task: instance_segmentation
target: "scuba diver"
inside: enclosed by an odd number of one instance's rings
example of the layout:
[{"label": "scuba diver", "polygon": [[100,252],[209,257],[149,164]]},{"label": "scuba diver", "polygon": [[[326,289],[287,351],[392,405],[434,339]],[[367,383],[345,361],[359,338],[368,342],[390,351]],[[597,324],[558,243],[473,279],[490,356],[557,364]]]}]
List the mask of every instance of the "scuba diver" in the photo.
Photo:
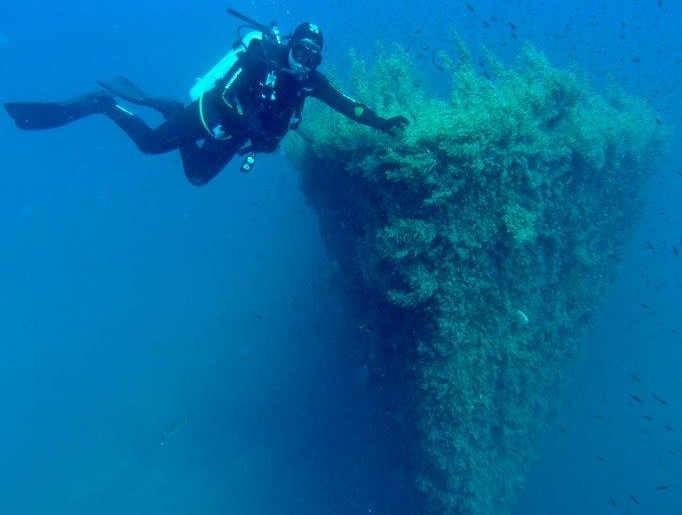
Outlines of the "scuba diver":
[{"label": "scuba diver", "polygon": [[[65,102],[54,103],[18,102],[5,103],[6,110],[20,129],[39,130],[59,127],[93,114],[104,114],[123,130],[144,154],[160,154],[179,149],[187,179],[194,185],[204,185],[214,178],[236,154],[244,156],[241,171],[250,171],[255,163],[255,154],[274,152],[289,129],[298,128],[306,97],[315,97],[350,119],[392,135],[398,134],[409,122],[403,115],[384,119],[365,105],[340,93],[317,68],[322,62],[323,37],[318,27],[311,23],[300,23],[289,37],[282,37],[274,21],[269,27],[229,8],[228,13],[247,23],[238,29],[251,28],[250,32],[236,42],[232,50],[207,74],[197,82],[190,92],[192,102],[186,106],[178,101],[150,96],[126,78],[120,77],[108,82],[97,81],[103,89]],[[139,117],[117,103],[117,98],[158,111],[166,121],[153,130]]]}]

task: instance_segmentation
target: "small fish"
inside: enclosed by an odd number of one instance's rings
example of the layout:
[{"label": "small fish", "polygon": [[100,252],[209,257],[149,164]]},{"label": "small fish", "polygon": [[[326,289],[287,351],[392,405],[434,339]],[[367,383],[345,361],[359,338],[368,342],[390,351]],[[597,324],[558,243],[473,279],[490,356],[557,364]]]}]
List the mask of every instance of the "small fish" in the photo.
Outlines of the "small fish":
[{"label": "small fish", "polygon": [[472,13],[474,12],[474,7],[470,3],[465,1],[465,5],[468,11]]},{"label": "small fish", "polygon": [[609,496],[609,500],[611,504],[611,506],[615,507],[619,507],[620,505],[614,498],[610,497]]},{"label": "small fish", "polygon": [[668,404],[668,402],[663,398],[659,396],[655,393],[650,393],[651,397],[661,404],[667,406]]},{"label": "small fish", "polygon": [[630,397],[636,402],[642,404],[644,403],[643,399],[636,395],[629,393]]},{"label": "small fish", "polygon": [[633,502],[637,504],[641,504],[639,500],[636,496],[631,493],[629,493],[629,497],[632,501]]},{"label": "small fish", "polygon": [[675,257],[679,257],[679,252],[678,248],[674,245],[672,247],[673,253]]},{"label": "small fish", "polygon": [[654,251],[655,251],[655,247],[652,243],[651,241],[647,241],[646,245],[645,243],[645,247],[647,250]]},{"label": "small fish", "polygon": [[182,430],[187,425],[188,421],[188,417],[182,417],[171,424],[168,428],[162,435],[160,441],[160,445],[164,446],[168,438],[176,434]]},{"label": "small fish", "polygon": [[607,461],[605,457],[601,456],[598,455],[594,457],[598,462],[602,462],[603,463]]},{"label": "small fish", "polygon": [[647,430],[641,430],[641,434],[647,436],[651,436],[651,433]]},{"label": "small fish", "polygon": [[433,65],[438,71],[442,72],[446,71],[446,66],[444,65],[438,61],[437,51],[434,49],[431,56],[431,60]]},{"label": "small fish", "polygon": [[631,62],[636,63],[641,63],[641,59],[637,57],[631,59]]},{"label": "small fish", "polygon": [[660,485],[655,489],[658,491],[665,491],[669,490],[669,486],[667,485]]},{"label": "small fish", "polygon": [[569,430],[564,427],[560,427],[559,430],[562,434],[567,435],[569,434]]},{"label": "small fish", "polygon": [[630,376],[632,380],[638,383],[642,382],[641,381],[641,378],[636,374],[632,373],[630,373]]},{"label": "small fish", "polygon": [[651,306],[645,303],[640,303],[640,307],[641,307],[646,310],[651,310]]},{"label": "small fish", "polygon": [[508,22],[508,25],[512,30],[513,31],[517,30],[517,26],[516,24],[512,22]]},{"label": "small fish", "polygon": [[370,324],[360,324],[362,325],[358,326],[358,330],[361,331],[369,333],[375,332],[376,330],[376,328]]},{"label": "small fish", "polygon": [[664,426],[666,430],[671,431],[675,431],[675,427],[673,425],[667,424]]},{"label": "small fish", "polygon": [[645,415],[647,414],[643,415],[643,418],[650,422],[653,421],[653,417],[649,415]]},{"label": "small fish", "polygon": [[594,414],[593,419],[603,421],[605,420],[605,417],[601,415],[595,415]]}]

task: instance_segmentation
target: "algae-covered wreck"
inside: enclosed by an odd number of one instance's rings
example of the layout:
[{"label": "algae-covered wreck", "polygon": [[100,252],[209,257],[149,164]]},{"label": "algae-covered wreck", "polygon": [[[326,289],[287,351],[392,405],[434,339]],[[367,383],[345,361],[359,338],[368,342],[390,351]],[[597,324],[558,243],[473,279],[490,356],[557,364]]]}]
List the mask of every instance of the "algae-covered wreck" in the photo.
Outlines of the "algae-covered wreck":
[{"label": "algae-covered wreck", "polygon": [[354,124],[324,109],[311,108],[303,129],[309,137],[289,141],[289,151],[301,172],[304,192],[318,214],[323,235],[331,253],[355,288],[355,300],[373,315],[372,324],[383,337],[372,351],[382,355],[385,401],[402,407],[397,421],[408,448],[411,476],[423,502],[421,514],[496,514],[509,512],[534,451],[534,439],[546,425],[563,372],[570,365],[615,271],[621,250],[627,241],[639,214],[641,193],[665,149],[665,129],[644,102],[615,91],[598,95],[579,74],[553,68],[543,55],[528,47],[513,69],[491,62],[495,73],[479,74],[462,48],[449,99],[432,98],[420,88],[407,55],[397,49],[380,58],[371,73],[357,60],[354,76],[356,93],[387,115],[409,113],[413,120],[404,137],[394,139]]}]

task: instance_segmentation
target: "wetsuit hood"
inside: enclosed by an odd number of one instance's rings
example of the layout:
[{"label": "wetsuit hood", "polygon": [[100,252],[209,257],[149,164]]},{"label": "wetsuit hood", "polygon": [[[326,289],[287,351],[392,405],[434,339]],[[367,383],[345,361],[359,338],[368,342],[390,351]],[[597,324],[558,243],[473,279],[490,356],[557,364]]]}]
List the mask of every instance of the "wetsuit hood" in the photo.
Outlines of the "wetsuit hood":
[{"label": "wetsuit hood", "polygon": [[305,22],[298,25],[289,39],[287,56],[289,68],[296,76],[306,76],[312,71],[318,67],[322,60],[322,50],[324,42],[322,34],[318,26],[309,22]]}]

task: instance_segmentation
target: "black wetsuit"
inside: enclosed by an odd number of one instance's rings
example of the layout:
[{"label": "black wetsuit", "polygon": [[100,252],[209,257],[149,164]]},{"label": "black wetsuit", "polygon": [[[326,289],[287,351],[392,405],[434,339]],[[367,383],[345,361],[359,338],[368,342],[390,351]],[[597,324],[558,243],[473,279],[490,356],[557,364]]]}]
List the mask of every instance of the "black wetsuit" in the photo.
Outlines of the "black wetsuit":
[{"label": "black wetsuit", "polygon": [[150,128],[142,119],[116,105],[106,109],[105,114],[126,132],[143,153],[158,154],[180,149],[186,176],[192,184],[203,185],[212,180],[239,151],[273,152],[289,130],[293,119],[299,116],[306,98],[310,96],[317,98],[339,112],[360,123],[382,130],[388,129],[387,120],[380,117],[366,106],[340,93],[321,72],[314,70],[306,77],[298,78],[288,70],[288,47],[275,45],[266,41],[252,40],[247,50],[240,55],[236,63],[211,91],[171,116],[166,113],[167,121],[155,129]]}]

